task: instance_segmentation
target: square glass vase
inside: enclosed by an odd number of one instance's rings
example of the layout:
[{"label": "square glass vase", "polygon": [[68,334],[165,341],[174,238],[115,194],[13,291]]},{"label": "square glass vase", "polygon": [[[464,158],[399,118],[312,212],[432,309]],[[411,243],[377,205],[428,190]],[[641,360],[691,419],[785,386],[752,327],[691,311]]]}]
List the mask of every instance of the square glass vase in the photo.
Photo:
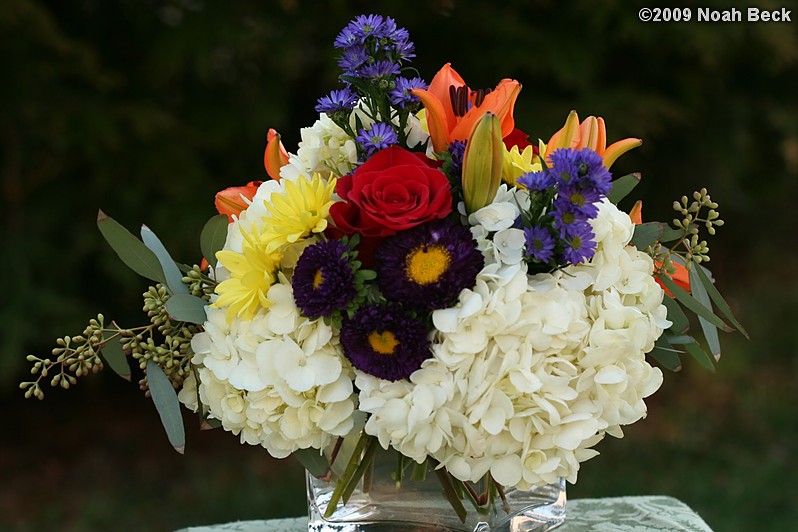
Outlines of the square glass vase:
[{"label": "square glass vase", "polygon": [[[371,466],[345,503],[339,501],[333,511],[328,512],[328,506],[336,486],[336,478],[325,480],[319,479],[306,472],[309,525],[308,532],[414,531],[501,531],[524,532],[553,530],[564,522],[566,507],[565,481],[561,479],[554,483],[527,490],[507,489],[499,493],[495,490],[487,503],[478,510],[466,495],[461,502],[466,512],[465,520],[461,519],[444,493],[441,480],[431,465],[426,465],[426,471],[416,467],[413,475],[406,474],[400,483],[396,481],[397,469],[397,452],[379,450],[375,455]],[[470,486],[476,495],[486,492],[487,485],[485,481]]]}]

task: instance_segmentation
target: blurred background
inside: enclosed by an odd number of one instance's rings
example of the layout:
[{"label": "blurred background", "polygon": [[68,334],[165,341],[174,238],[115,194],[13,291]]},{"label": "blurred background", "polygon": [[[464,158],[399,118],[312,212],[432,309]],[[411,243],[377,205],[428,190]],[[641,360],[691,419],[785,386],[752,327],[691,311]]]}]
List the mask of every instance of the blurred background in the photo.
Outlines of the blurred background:
[{"label": "blurred background", "polygon": [[[129,327],[143,322],[140,296],[148,283],[125,268],[102,239],[94,223],[99,207],[132,230],[144,222],[158,234],[178,261],[193,262],[200,256],[198,234],[213,212],[213,196],[219,189],[266,177],[261,161],[267,128],[278,128],[289,151],[295,151],[300,128],[313,124],[315,100],[338,86],[333,38],[354,15],[373,12],[391,16],[409,30],[417,48],[416,68],[428,80],[449,60],[472,87],[493,87],[502,76],[518,79],[524,86],[515,111],[516,123],[533,137],[546,139],[562,125],[569,110],[606,117],[609,141],[632,136],[644,138],[643,146],[624,156],[613,168],[617,175],[639,170],[644,179],[632,196],[644,199],[646,220],[670,220],[672,200],[706,185],[727,223],[710,243],[717,284],[752,336],[725,335],[722,361],[714,375],[685,358],[683,371],[667,374],[662,390],[649,400],[649,419],[628,428],[624,439],[608,438],[598,446],[602,455],[584,464],[570,498],[658,494],[675,496],[694,508],[715,530],[787,530],[798,520],[797,494],[798,403],[798,300],[796,232],[798,225],[798,23],[696,23],[664,23],[640,23],[636,1],[528,1],[452,0],[363,2],[147,0],[3,1],[0,5],[0,59],[5,74],[0,85],[0,160],[3,274],[6,300],[0,307],[0,394],[6,419],[0,440],[0,530],[163,530],[235,520],[301,515],[305,512],[302,469],[293,461],[273,461],[263,449],[239,445],[237,438],[221,431],[200,432],[189,414],[186,456],[171,450],[150,399],[109,371],[83,380],[72,390],[47,389],[45,401],[24,400],[17,384],[28,377],[27,353],[47,354],[58,336],[78,334],[98,311]],[[754,0],[756,7],[776,9],[791,3]],[[704,1],[707,8],[728,9],[726,2]]]}]

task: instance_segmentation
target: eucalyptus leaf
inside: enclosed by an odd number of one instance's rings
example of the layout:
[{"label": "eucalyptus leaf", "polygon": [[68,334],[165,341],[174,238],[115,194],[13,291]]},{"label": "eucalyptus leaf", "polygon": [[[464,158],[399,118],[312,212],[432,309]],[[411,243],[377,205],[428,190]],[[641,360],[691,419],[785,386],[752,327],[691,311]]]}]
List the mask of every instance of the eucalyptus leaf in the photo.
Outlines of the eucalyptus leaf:
[{"label": "eucalyptus leaf", "polygon": [[712,300],[720,311],[745,338],[750,339],[749,335],[742,325],[736,320],[730,307],[719,292],[703,267],[699,266],[696,269],[698,278]]},{"label": "eucalyptus leaf", "polygon": [[315,477],[318,478],[324,477],[329,472],[329,464],[327,459],[320,450],[312,448],[295,450],[292,454],[309,473]]},{"label": "eucalyptus leaf", "polygon": [[655,347],[650,353],[662,366],[671,371],[680,371],[682,368],[678,350],[674,349],[672,345],[664,334],[655,342]]},{"label": "eucalyptus leaf", "polygon": [[[708,294],[700,279],[698,272],[700,265],[694,264],[689,271],[690,284],[693,297],[703,305],[708,308],[712,308],[712,303]],[[718,361],[721,355],[721,350],[719,337],[717,327],[699,315],[699,321],[712,356]]]},{"label": "eucalyptus leaf", "polygon": [[694,298],[690,294],[680,287],[667,275],[658,275],[658,279],[668,288],[678,301],[687,309],[704,318],[717,327],[725,330],[729,329],[727,325],[709,309]]},{"label": "eucalyptus leaf", "polygon": [[678,333],[682,333],[688,330],[689,326],[689,320],[681,308],[681,306],[672,298],[666,295],[663,299],[663,303],[667,309],[667,319],[673,323],[668,330]]},{"label": "eucalyptus leaf", "polygon": [[139,275],[156,282],[166,284],[166,280],[157,257],[142,241],[137,238],[120,224],[100,210],[97,217],[97,226],[105,239],[123,262],[127,266]]},{"label": "eucalyptus leaf", "polygon": [[180,411],[180,404],[173,386],[160,367],[149,359],[146,365],[147,377],[150,393],[170,442],[177,452],[183,455],[185,448],[185,432],[182,417]]},{"label": "eucalyptus leaf", "polygon": [[227,236],[227,232],[229,223],[226,215],[219,214],[213,217],[206,223],[201,232],[200,239],[201,250],[204,258],[212,265],[216,265],[216,253],[223,249]]},{"label": "eucalyptus leaf", "polygon": [[662,224],[661,232],[658,240],[661,242],[671,242],[683,238],[685,235],[685,231],[681,229],[673,228],[665,224]]},{"label": "eucalyptus leaf", "polygon": [[616,204],[630,193],[640,182],[642,177],[640,173],[634,173],[623,176],[612,181],[610,190],[606,197],[614,204]]},{"label": "eucalyptus leaf", "polygon": [[686,350],[701,366],[712,372],[715,372],[715,359],[710,355],[709,355],[697,342],[683,344]]},{"label": "eucalyptus leaf", "polygon": [[99,353],[104,362],[118,375],[127,381],[131,381],[131,372],[127,357],[125,355],[119,339],[114,338],[106,342]]},{"label": "eucalyptus leaf", "polygon": [[662,232],[664,224],[657,222],[646,222],[648,223],[638,224],[634,226],[634,230],[631,242],[638,250],[644,250],[658,240]]},{"label": "eucalyptus leaf", "polygon": [[141,226],[141,236],[144,243],[157,257],[166,280],[166,285],[172,294],[188,293],[188,289],[182,281],[183,276],[178,267],[156,234],[145,225]]},{"label": "eucalyptus leaf", "polygon": [[178,321],[187,322],[197,324],[203,324],[206,320],[205,306],[209,303],[201,298],[186,293],[173,295],[166,301],[165,307],[170,317]]}]

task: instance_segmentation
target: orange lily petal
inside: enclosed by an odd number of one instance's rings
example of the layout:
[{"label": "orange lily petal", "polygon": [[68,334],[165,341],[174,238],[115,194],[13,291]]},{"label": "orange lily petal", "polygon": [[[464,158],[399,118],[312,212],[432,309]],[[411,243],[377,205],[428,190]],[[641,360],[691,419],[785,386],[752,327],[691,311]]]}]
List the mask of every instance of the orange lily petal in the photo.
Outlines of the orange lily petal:
[{"label": "orange lily petal", "polygon": [[447,112],[451,112],[451,106],[444,106],[442,102],[429,91],[421,89],[413,89],[411,92],[420,99],[426,110],[427,126],[432,140],[433,148],[436,152],[443,151],[447,149],[449,142],[449,126],[447,120]]},{"label": "orange lily petal", "polygon": [[627,138],[614,143],[607,148],[602,155],[604,160],[604,166],[609,169],[614,162],[622,155],[632,149],[642,145],[642,140],[635,138]]},{"label": "orange lily petal", "polygon": [[510,134],[514,128],[513,108],[521,89],[520,83],[515,80],[503,79],[495,89],[487,94],[479,107],[472,107],[462,118],[452,130],[449,136],[450,140],[466,140],[477,122],[487,113],[492,113],[497,115],[501,124],[502,137]]},{"label": "orange lily petal", "polygon": [[634,205],[630,211],[629,216],[631,220],[634,224],[642,224],[642,201],[638,200]]},{"label": "orange lily petal", "polygon": [[598,117],[597,120],[598,133],[596,143],[597,148],[596,149],[597,153],[604,153],[606,149],[606,127],[604,119],[602,117]]},{"label": "orange lily petal", "polygon": [[280,139],[280,136],[274,128],[269,128],[267,135],[267,143],[264,155],[264,166],[268,175],[275,181],[279,181],[280,177],[280,168],[288,163],[289,157]]},{"label": "orange lily petal", "polygon": [[459,87],[467,85],[462,77],[451,67],[451,63],[446,63],[435,75],[430,83],[428,91],[440,102],[445,112],[446,123],[453,127],[456,122],[456,118],[451,104],[450,95],[450,86]]},{"label": "orange lily petal", "polygon": [[588,148],[594,151],[599,152],[598,146],[599,142],[599,127],[597,118],[593,116],[588,116],[582,123],[580,127],[580,148]]},{"label": "orange lily petal", "polygon": [[251,181],[246,186],[234,187],[230,187],[217,193],[215,197],[215,207],[219,213],[227,215],[229,221],[233,221],[233,216],[237,216],[242,211],[248,207],[262,181]]},{"label": "orange lily petal", "polygon": [[573,109],[569,114],[566,120],[565,125],[552,136],[547,144],[546,154],[549,155],[557,149],[568,148],[577,148],[580,142],[580,127],[578,115]]}]

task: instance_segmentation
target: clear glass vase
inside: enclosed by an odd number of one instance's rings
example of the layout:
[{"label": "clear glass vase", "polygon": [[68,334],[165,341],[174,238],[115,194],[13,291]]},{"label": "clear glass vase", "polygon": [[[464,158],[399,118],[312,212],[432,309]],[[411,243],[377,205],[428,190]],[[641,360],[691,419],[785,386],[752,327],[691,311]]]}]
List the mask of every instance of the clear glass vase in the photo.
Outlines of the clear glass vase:
[{"label": "clear glass vase", "polygon": [[566,506],[565,480],[526,491],[511,489],[504,491],[492,489],[483,482],[472,487],[475,494],[492,493],[490,501],[478,510],[466,495],[462,503],[467,513],[463,522],[445,495],[439,475],[429,464],[425,470],[416,467],[412,475],[408,473],[399,483],[395,479],[401,465],[397,465],[397,452],[379,450],[375,455],[371,466],[345,503],[339,502],[333,512],[326,518],[327,508],[336,486],[336,477],[326,482],[306,473],[309,516],[309,532],[338,532],[431,530],[442,531],[498,531],[521,532],[553,530],[564,522]]}]

